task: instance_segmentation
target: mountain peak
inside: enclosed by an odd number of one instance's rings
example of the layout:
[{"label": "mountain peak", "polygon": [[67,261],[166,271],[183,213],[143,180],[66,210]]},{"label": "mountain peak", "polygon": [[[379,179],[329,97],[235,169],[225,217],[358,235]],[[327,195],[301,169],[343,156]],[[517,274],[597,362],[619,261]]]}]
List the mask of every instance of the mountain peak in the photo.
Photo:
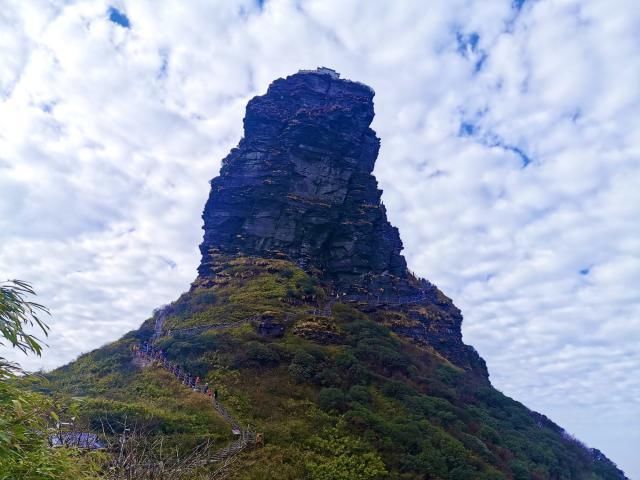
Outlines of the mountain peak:
[{"label": "mountain peak", "polygon": [[460,310],[432,284],[411,274],[401,253],[403,247],[398,230],[389,223],[373,171],[381,142],[370,126],[374,116],[373,90],[363,84],[343,79],[333,70],[323,67],[313,71],[303,71],[273,82],[265,95],[255,97],[248,103],[244,120],[244,137],[223,161],[220,175],[211,181],[211,192],[204,210],[204,239],[200,247],[202,255],[198,283],[214,279],[229,255],[281,259],[293,262],[325,283],[328,291],[344,300],[360,301],[381,308],[401,309],[408,321],[398,323],[394,329],[398,333],[437,349],[456,365],[488,377],[486,366],[475,350],[462,342]]},{"label": "mountain peak", "polygon": [[[302,71],[272,83],[265,95],[253,98],[247,106],[244,137],[224,160],[220,175],[211,182],[211,193],[203,214],[205,231],[199,276],[189,290],[120,340],[88,354],[49,375],[51,387],[82,400],[82,421],[101,426],[103,414],[115,424],[129,415],[155,435],[169,432],[167,449],[172,458],[190,458],[191,472],[179,465],[184,477],[195,478],[201,467],[241,478],[366,478],[372,478],[539,479],[574,478],[625,479],[624,474],[599,451],[587,448],[543,415],[531,411],[492,388],[483,359],[461,340],[462,312],[436,286],[408,272],[398,231],[388,222],[372,172],[380,144],[372,128],[374,91],[361,84],[342,79],[335,71],[323,67],[313,71]],[[187,448],[203,440],[197,463]],[[213,451],[208,447],[226,438],[231,442]],[[229,455],[234,455],[235,470],[227,470]],[[114,430],[114,446],[125,437]],[[141,465],[150,465],[141,455]]]},{"label": "mountain peak", "polygon": [[381,141],[370,127],[374,116],[373,91],[365,85],[340,78],[338,72],[322,67],[316,70],[305,70],[273,82],[265,95],[253,98],[248,104],[244,121],[244,137],[224,160],[220,175],[211,182],[211,193],[204,211],[204,240],[200,248],[203,256],[199,272],[204,278],[211,273],[211,252],[237,253],[286,258],[299,264],[317,268],[326,279],[351,282],[366,274],[387,274],[406,278],[406,261],[400,253],[403,247],[397,229],[388,222],[375,177],[372,173]]}]

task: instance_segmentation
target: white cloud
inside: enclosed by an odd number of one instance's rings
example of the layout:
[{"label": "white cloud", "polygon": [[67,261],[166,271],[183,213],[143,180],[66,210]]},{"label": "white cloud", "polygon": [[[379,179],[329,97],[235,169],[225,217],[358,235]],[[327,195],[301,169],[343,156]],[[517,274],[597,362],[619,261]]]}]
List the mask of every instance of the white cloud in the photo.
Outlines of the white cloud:
[{"label": "white cloud", "polygon": [[[0,13],[0,267],[4,276],[31,280],[53,313],[51,346],[41,359],[22,359],[26,367],[54,367],[135,327],[156,307],[175,298],[195,277],[203,205],[222,158],[241,136],[244,105],[254,95],[263,93],[274,78],[324,64],[377,90],[375,127],[383,143],[376,171],[392,223],[400,227],[410,267],[442,287],[465,312],[464,336],[487,359],[494,383],[508,394],[550,416],[591,445],[601,448],[632,475],[640,475],[640,464],[628,447],[637,436],[640,354],[636,351],[640,336],[640,186],[640,62],[636,53],[640,37],[640,7],[629,0],[568,0],[528,1],[516,12],[509,1],[407,2],[270,0],[261,9],[257,2],[48,1],[15,1]],[[128,17],[129,29],[108,20],[111,5]]]}]

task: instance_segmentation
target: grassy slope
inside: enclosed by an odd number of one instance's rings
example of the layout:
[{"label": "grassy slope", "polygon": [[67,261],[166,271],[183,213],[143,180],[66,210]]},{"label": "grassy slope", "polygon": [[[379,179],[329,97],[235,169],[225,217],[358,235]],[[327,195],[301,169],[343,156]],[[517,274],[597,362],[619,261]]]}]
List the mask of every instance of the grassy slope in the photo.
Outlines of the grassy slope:
[{"label": "grassy slope", "polygon": [[[209,330],[197,335],[176,334],[162,338],[160,344],[170,357],[217,388],[225,405],[240,419],[264,433],[266,446],[243,454],[230,478],[242,479],[361,478],[420,479],[429,478],[474,479],[595,479],[618,478],[614,469],[602,462],[594,462],[578,443],[564,437],[558,427],[443,359],[435,352],[392,334],[380,321],[394,315],[368,316],[346,305],[337,304],[330,319],[315,317],[308,313],[311,298],[321,301],[325,294],[319,283],[289,262],[246,258],[227,261],[214,282],[202,283],[166,309],[166,328],[224,323],[268,311],[275,320],[287,325],[282,338],[261,337],[250,323],[234,329]],[[153,324],[147,320],[142,328],[117,342],[90,353],[49,375],[50,384],[40,388],[83,397],[83,411],[88,418],[106,414],[135,417],[178,442],[209,436],[222,443],[229,438],[228,428],[205,402],[176,383],[168,373],[153,368],[141,369],[132,364],[129,349],[134,342],[149,336]]]}]

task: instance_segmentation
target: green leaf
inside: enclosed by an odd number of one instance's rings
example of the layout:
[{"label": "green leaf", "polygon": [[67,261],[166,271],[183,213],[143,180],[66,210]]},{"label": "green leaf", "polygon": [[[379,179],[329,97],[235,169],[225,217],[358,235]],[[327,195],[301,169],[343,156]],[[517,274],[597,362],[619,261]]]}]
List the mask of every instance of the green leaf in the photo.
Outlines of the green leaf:
[{"label": "green leaf", "polygon": [[19,400],[14,399],[12,402],[17,415],[20,417],[24,416],[24,410],[22,404]]}]

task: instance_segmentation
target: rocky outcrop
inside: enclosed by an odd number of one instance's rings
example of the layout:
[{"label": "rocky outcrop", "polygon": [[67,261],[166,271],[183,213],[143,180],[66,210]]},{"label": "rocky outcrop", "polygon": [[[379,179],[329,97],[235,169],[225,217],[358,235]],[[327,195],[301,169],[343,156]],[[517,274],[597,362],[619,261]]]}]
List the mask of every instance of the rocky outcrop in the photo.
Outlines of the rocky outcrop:
[{"label": "rocky outcrop", "polygon": [[[335,295],[362,307],[403,310],[417,322],[412,327],[398,326],[394,330],[437,349],[457,365],[487,377],[485,364],[473,349],[461,343],[461,312],[435,286],[410,274],[401,251],[403,247],[398,230],[388,222],[376,180],[372,173],[381,142],[370,126],[374,116],[373,89],[360,83],[341,79],[337,73],[327,68],[313,71],[303,71],[272,83],[265,95],[256,97],[248,103],[244,120],[244,137],[223,161],[220,175],[211,181],[211,192],[204,210],[204,239],[201,245],[202,260],[199,270],[200,280],[216,276],[216,259],[223,255],[241,255],[284,258],[295,262],[329,284]],[[415,299],[408,303],[398,299]]]},{"label": "rocky outcrop", "polygon": [[199,272],[202,277],[211,274],[210,253],[216,252],[287,257],[304,266],[317,268],[325,278],[347,282],[367,273],[406,275],[406,263],[400,252],[403,246],[397,229],[388,223],[376,179],[371,175],[381,142],[369,126],[373,118],[373,91],[365,85],[340,79],[334,74],[314,72],[296,74],[273,82],[264,96],[256,97],[249,102],[244,121],[244,137],[225,159],[219,176],[211,182],[211,193],[203,214],[205,235],[201,248],[203,258]]}]

